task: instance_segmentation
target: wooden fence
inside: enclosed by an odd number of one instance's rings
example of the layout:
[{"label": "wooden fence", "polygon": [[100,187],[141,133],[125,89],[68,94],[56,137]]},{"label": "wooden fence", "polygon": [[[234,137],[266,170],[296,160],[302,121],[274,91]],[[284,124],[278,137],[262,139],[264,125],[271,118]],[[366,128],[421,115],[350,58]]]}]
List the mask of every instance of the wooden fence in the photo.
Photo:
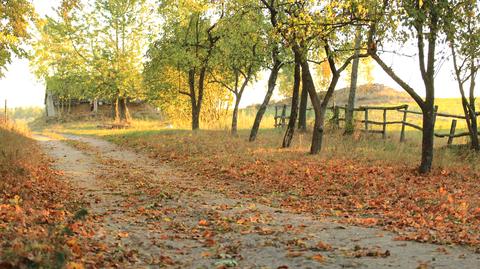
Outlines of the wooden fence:
[{"label": "wooden fence", "polygon": [[[387,137],[387,126],[397,124],[401,125],[400,138],[400,142],[405,142],[405,130],[407,126],[422,131],[422,127],[408,121],[409,114],[422,116],[422,112],[411,110],[409,110],[409,106],[405,104],[406,105],[392,106],[362,106],[353,109],[356,112],[363,112],[363,119],[354,121],[362,123],[363,127],[362,131],[368,133],[376,133],[381,134],[384,139]],[[469,136],[469,132],[464,132],[456,133],[457,120],[465,120],[465,116],[459,115],[454,115],[446,113],[438,113],[438,106],[435,106],[435,122],[438,117],[448,118],[452,119],[449,133],[441,133],[435,132],[434,135],[440,138],[448,138],[447,143],[450,146],[453,142],[454,138]],[[275,106],[275,127],[285,127],[288,118],[287,113],[287,105],[282,105],[280,106]],[[340,127],[340,122],[344,122],[345,118],[340,116],[340,111],[346,112],[346,106],[333,106],[329,108],[332,111],[333,115],[331,122],[338,127]],[[369,118],[369,113],[375,111],[383,111],[383,121],[376,121]],[[402,120],[392,121],[387,120],[389,111],[390,112],[402,113]],[[381,126],[381,129],[373,129],[372,126]],[[477,111],[477,116],[480,115]]]},{"label": "wooden fence", "polygon": [[285,104],[283,105],[276,105],[275,108],[275,114],[274,119],[275,121],[274,126],[275,128],[280,127],[285,127],[287,123],[287,119],[289,119],[289,116],[286,115],[287,111],[287,105]]}]

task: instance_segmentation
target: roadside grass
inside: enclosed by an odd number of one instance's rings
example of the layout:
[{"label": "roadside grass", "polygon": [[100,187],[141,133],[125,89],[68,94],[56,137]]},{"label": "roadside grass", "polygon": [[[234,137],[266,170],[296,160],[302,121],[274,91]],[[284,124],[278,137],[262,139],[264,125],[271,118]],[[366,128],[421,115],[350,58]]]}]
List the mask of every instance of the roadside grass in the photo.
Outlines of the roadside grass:
[{"label": "roadside grass", "polygon": [[43,154],[34,140],[26,136],[28,133],[12,124],[2,124],[0,126],[0,173],[2,177],[0,184],[0,268],[61,268],[67,266],[74,266],[76,260],[80,260],[82,250],[88,245],[80,234],[90,232],[83,221],[75,219],[74,214],[83,204],[75,195],[69,185],[58,179],[58,173],[50,169],[50,163]]}]

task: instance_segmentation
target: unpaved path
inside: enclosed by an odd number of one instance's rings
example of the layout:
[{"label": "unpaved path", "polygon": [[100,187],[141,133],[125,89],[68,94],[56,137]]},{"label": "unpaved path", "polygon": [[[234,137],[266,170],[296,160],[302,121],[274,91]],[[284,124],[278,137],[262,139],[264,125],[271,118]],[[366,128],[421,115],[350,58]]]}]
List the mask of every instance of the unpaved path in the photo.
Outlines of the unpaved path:
[{"label": "unpaved path", "polygon": [[377,229],[341,225],[328,220],[319,220],[309,215],[293,213],[243,200],[229,199],[218,193],[204,190],[194,177],[180,172],[170,166],[131,151],[125,150],[103,140],[88,137],[68,136],[68,142],[37,136],[45,150],[55,161],[56,168],[65,172],[65,180],[70,180],[90,203],[89,213],[93,215],[98,228],[96,237],[108,246],[104,250],[105,267],[136,268],[224,268],[228,267],[245,268],[480,268],[480,256],[467,248],[398,241],[394,240],[394,234]]}]

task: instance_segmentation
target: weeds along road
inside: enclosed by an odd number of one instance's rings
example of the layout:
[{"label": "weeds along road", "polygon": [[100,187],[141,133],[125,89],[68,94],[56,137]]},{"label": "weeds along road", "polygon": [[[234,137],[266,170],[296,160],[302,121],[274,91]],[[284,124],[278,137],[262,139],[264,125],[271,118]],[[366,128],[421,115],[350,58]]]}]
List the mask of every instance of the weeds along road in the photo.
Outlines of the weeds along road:
[{"label": "weeds along road", "polygon": [[66,141],[37,136],[46,153],[54,159],[55,168],[64,171],[65,180],[71,181],[90,204],[88,211],[93,217],[96,230],[95,239],[104,243],[106,247],[99,251],[103,258],[102,267],[139,268],[225,268],[229,267],[244,268],[480,268],[480,256],[469,249],[457,246],[443,246],[394,240],[396,235],[379,229],[341,225],[329,219],[319,219],[307,214],[297,214],[245,200],[230,199],[213,190],[205,190],[195,176],[184,173],[170,166],[136,153],[118,147],[108,142],[94,138],[68,135]]}]

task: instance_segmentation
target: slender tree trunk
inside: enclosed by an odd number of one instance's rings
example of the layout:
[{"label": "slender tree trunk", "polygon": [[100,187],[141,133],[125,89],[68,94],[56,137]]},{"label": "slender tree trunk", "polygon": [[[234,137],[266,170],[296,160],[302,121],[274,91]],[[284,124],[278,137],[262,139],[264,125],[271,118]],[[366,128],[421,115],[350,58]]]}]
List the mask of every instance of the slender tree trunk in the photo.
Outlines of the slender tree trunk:
[{"label": "slender tree trunk", "polygon": [[[312,154],[317,154],[321,151],[322,147],[323,138],[324,130],[324,125],[325,117],[329,102],[340,77],[340,71],[336,70],[333,60],[330,55],[328,60],[332,70],[332,78],[330,84],[326,93],[322,101],[316,92],[312,77],[310,72],[308,63],[306,60],[302,60],[302,80],[304,84],[306,84],[315,113],[315,121],[313,131],[311,147],[310,152]],[[329,50],[328,44],[325,48],[328,53]]]},{"label": "slender tree trunk", "polygon": [[302,82],[302,90],[301,94],[299,112],[298,127],[299,131],[304,132],[308,131],[307,130],[307,115],[308,95],[308,90],[304,85]]},{"label": "slender tree trunk", "polygon": [[470,102],[469,105],[471,117],[471,138],[472,148],[476,151],[480,151],[480,144],[478,136],[478,127],[476,110],[475,103],[474,88],[475,90],[475,79],[477,70],[474,70],[474,66],[472,64],[471,66],[471,70],[470,89],[469,98]]},{"label": "slender tree trunk", "polygon": [[93,113],[96,114],[98,113],[98,100],[96,97],[93,101]]},{"label": "slender tree trunk", "polygon": [[315,119],[315,124],[313,133],[311,150],[311,154],[317,154],[321,151],[323,142],[324,128],[325,116],[328,108],[328,104],[333,94],[333,92],[339,79],[339,73],[334,73],[328,90],[320,106],[319,117]]},{"label": "slender tree trunk", "polygon": [[112,98],[111,105],[111,118],[114,120],[118,119],[117,118],[117,98],[115,97],[116,98]]},{"label": "slender tree trunk", "polygon": [[231,129],[231,134],[233,135],[237,135],[238,123],[238,112],[240,100],[241,96],[240,98],[237,94],[235,97],[235,103],[233,111]]},{"label": "slender tree trunk", "polygon": [[130,115],[128,109],[127,102],[127,98],[119,96],[117,96],[117,98],[115,100],[115,121],[119,123],[129,123],[130,121]]},{"label": "slender tree trunk", "polygon": [[[272,53],[272,60],[273,64],[271,72],[269,77],[268,84],[267,92],[265,96],[264,100],[257,112],[252,129],[251,130],[249,140],[251,142],[255,141],[260,127],[261,122],[266,111],[270,100],[276,85],[278,74],[283,64],[280,58],[280,53],[279,48],[277,43],[272,48],[271,55]],[[278,26],[277,18],[278,12],[276,9],[275,2],[271,0],[269,4],[267,1],[262,1],[265,6],[269,10],[270,16],[270,20],[271,24],[274,28]]]},{"label": "slender tree trunk", "polygon": [[198,130],[200,127],[200,112],[195,105],[193,108],[192,106],[192,130]]},{"label": "slender tree trunk", "polygon": [[126,97],[124,97],[122,101],[122,108],[123,114],[122,116],[125,122],[127,122],[127,123],[131,121],[131,116],[129,112],[128,105],[128,98]]},{"label": "slender tree trunk", "polygon": [[426,105],[424,109],[422,109],[423,113],[422,148],[422,154],[421,163],[419,169],[420,173],[426,173],[430,171],[432,166],[433,158],[434,134],[435,116],[435,112],[434,108],[432,103],[432,105]]},{"label": "slender tree trunk", "polygon": [[294,49],[295,58],[294,79],[293,91],[292,98],[291,109],[288,126],[285,134],[282,146],[284,148],[290,147],[295,131],[298,112],[299,93],[301,76],[300,64],[301,58],[300,54],[299,49]]},{"label": "slender tree trunk", "polygon": [[279,72],[281,68],[282,64],[278,58],[278,49],[272,52],[272,55],[274,63],[273,67],[269,76],[267,92],[262,103],[259,108],[256,115],[253,126],[250,133],[249,141],[251,142],[255,141],[257,136],[260,125],[274,91]]},{"label": "slender tree trunk", "polygon": [[354,131],[354,115],[355,99],[357,86],[358,72],[359,63],[360,59],[358,56],[360,54],[361,36],[361,30],[362,29],[358,28],[356,33],[355,44],[355,54],[356,58],[354,58],[352,65],[351,82],[348,100],[345,116],[345,134],[352,134]]},{"label": "slender tree trunk", "polygon": [[196,73],[195,69],[190,69],[189,72],[188,82],[189,84],[189,89],[190,91],[188,95],[190,97],[191,107],[191,118],[192,130],[198,130],[200,127],[200,110],[197,105],[196,93],[195,88],[195,73]]},{"label": "slender tree trunk", "polygon": [[119,101],[119,97],[117,96],[115,100],[114,106],[115,114],[114,119],[115,117],[115,122],[119,122],[121,117],[120,114]]},{"label": "slender tree trunk", "polygon": [[480,148],[478,136],[477,117],[475,109],[475,99],[474,95],[475,79],[475,75],[476,71],[474,68],[474,63],[471,63],[473,69],[470,69],[470,86],[469,99],[467,99],[464,88],[464,82],[461,76],[461,69],[457,63],[457,59],[454,41],[451,41],[450,45],[451,49],[454,67],[457,83],[461,94],[462,102],[462,107],[464,112],[466,124],[469,131],[470,140],[471,144],[471,148],[476,151],[480,151]]},{"label": "slender tree trunk", "polygon": [[310,151],[311,154],[317,154],[321,147],[321,141],[323,134],[323,124],[321,118],[322,118],[321,113],[321,102],[319,97],[316,91],[312,77],[310,71],[308,63],[306,60],[302,60],[301,66],[302,68],[302,82],[308,91],[313,108],[315,116],[315,118],[313,130],[312,143]]}]

